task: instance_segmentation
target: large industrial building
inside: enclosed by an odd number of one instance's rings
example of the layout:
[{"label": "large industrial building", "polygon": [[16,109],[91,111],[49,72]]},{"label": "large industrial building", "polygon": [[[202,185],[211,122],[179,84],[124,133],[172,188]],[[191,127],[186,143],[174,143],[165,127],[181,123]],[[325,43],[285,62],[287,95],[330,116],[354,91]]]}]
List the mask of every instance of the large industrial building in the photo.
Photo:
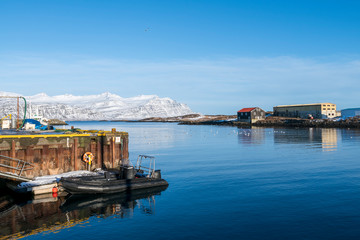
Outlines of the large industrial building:
[{"label": "large industrial building", "polygon": [[307,118],[311,115],[313,118],[320,119],[332,118],[336,117],[336,104],[330,103],[316,103],[312,104],[305,104],[289,105],[285,105],[277,106],[273,107],[274,112],[274,116],[290,117],[294,117]]},{"label": "large industrial building", "polygon": [[348,108],[350,109],[345,109],[341,110],[341,115],[343,118],[347,118],[351,117],[360,116],[360,108]]}]

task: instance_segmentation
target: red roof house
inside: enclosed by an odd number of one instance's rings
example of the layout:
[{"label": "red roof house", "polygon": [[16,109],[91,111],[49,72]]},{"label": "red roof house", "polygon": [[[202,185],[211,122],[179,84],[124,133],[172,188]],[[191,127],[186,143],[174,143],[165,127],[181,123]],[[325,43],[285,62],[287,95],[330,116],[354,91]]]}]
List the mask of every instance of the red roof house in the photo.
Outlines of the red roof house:
[{"label": "red roof house", "polygon": [[238,121],[243,122],[255,123],[256,121],[265,119],[265,111],[258,107],[255,107],[251,108],[244,108],[238,111],[237,113],[237,117]]}]

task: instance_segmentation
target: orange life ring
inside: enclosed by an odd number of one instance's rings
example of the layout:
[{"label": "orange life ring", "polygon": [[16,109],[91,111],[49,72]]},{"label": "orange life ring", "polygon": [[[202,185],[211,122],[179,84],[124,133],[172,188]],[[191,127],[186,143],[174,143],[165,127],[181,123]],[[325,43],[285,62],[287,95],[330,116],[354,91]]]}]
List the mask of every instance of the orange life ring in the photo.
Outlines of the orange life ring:
[{"label": "orange life ring", "polygon": [[83,161],[87,163],[89,163],[89,166],[94,158],[94,155],[90,152],[86,152],[83,156]]}]

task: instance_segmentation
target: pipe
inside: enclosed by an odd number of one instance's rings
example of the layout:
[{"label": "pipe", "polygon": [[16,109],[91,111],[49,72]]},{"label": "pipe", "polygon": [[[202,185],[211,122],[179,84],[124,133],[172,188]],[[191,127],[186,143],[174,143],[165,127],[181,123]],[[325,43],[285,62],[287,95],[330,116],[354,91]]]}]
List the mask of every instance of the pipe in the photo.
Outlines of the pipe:
[{"label": "pipe", "polygon": [[19,130],[24,126],[26,118],[27,107],[27,103],[25,98],[21,96],[22,97],[19,97],[23,99],[25,104],[24,107],[24,114],[23,121],[21,125],[17,130]]}]

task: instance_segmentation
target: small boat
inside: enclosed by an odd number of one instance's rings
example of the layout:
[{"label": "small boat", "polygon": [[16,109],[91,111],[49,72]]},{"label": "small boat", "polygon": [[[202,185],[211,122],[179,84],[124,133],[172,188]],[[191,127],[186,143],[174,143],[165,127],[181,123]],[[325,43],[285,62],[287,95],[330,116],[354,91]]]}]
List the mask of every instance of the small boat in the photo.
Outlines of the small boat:
[{"label": "small boat", "polygon": [[[168,182],[161,178],[161,174],[160,170],[155,170],[155,158],[151,156],[139,155],[136,166],[121,166],[118,171],[107,171],[103,174],[105,175],[93,176],[73,177],[61,178],[60,181],[61,186],[68,192],[72,194],[101,194],[128,192],[128,193],[134,190],[141,189],[165,186],[168,186]],[[143,163],[145,160],[149,160],[149,167],[145,167]]]}]

